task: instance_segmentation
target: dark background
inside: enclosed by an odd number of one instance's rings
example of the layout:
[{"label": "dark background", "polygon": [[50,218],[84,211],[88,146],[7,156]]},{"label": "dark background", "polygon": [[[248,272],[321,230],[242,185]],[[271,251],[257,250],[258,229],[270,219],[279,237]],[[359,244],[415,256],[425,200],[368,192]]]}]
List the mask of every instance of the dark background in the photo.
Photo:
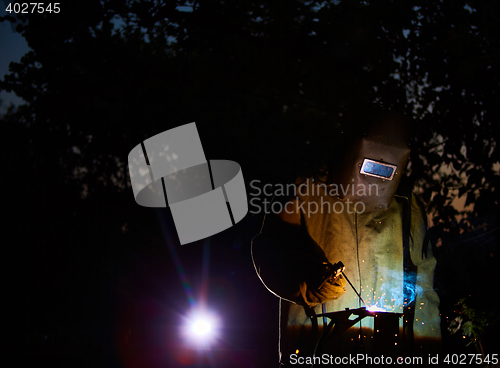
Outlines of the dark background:
[{"label": "dark background", "polygon": [[[495,290],[498,274],[499,109],[500,5],[496,0],[466,1],[239,1],[89,1],[60,3],[61,13],[29,14],[3,17],[25,38],[31,50],[0,81],[0,89],[20,96],[26,103],[8,108],[1,118],[7,150],[6,191],[2,199],[8,219],[4,237],[8,278],[7,304],[14,310],[7,318],[13,329],[8,342],[19,355],[18,366],[83,367],[199,367],[204,366],[277,367],[278,299],[265,290],[255,274],[250,255],[250,239],[260,228],[262,214],[249,214],[233,228],[202,241],[180,246],[169,210],[142,208],[135,203],[128,179],[127,157],[130,150],[147,137],[195,121],[208,159],[230,159],[240,163],[250,197],[252,180],[268,183],[287,183],[299,172],[315,166],[341,137],[357,130],[347,121],[362,107],[370,104],[406,113],[419,122],[406,178],[425,203],[431,222],[430,234],[437,260],[436,288],[440,296],[445,352],[500,353],[496,331],[499,321]],[[191,299],[208,304],[224,320],[220,340],[214,350],[198,352],[188,349],[177,334],[189,309]]]}]

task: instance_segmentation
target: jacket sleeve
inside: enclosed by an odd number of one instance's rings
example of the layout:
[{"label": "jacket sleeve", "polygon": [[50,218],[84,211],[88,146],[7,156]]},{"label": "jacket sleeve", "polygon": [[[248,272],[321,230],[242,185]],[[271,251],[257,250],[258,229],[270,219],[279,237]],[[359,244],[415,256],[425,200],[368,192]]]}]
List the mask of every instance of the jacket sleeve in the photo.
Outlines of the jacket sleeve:
[{"label": "jacket sleeve", "polygon": [[252,254],[256,271],[264,285],[273,293],[278,296],[298,304],[313,306],[328,300],[336,299],[345,292],[345,282],[342,276],[330,282],[324,282],[326,265],[330,265],[323,251],[309,235],[300,219],[300,213],[293,212],[294,202],[292,201],[283,207],[284,211],[279,214],[268,214],[263,231],[252,240]]},{"label": "jacket sleeve", "polygon": [[439,298],[434,288],[434,271],[436,264],[436,260],[432,253],[432,248],[430,243],[425,238],[426,226],[422,211],[415,196],[413,194],[411,203],[412,217],[411,232],[413,236],[410,245],[410,250],[412,261],[417,267],[417,273],[415,290],[416,296],[415,309],[414,330],[415,342],[418,346],[420,340],[427,339],[431,339],[435,341],[441,339],[441,320],[439,308]]}]

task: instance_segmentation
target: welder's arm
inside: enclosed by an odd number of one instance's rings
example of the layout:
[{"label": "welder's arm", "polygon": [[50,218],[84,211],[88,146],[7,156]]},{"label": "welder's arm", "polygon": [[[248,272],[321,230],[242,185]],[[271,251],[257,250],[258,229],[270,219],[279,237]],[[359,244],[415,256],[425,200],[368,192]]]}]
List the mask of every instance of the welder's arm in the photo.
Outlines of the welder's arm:
[{"label": "welder's arm", "polygon": [[417,266],[416,292],[415,315],[414,332],[416,340],[421,339],[430,339],[441,340],[441,335],[440,323],[441,321],[439,307],[439,298],[433,287],[434,275],[434,271],[436,264],[436,260],[432,254],[432,250],[430,244],[425,244],[428,248],[427,252],[425,256],[418,257],[416,262]]},{"label": "welder's arm", "polygon": [[332,277],[332,270],[335,271],[322,250],[309,235],[300,221],[300,214],[283,212],[277,215],[269,214],[262,234],[255,238],[253,244],[253,255],[256,269],[261,279],[268,289],[279,296],[297,303],[311,306],[340,297],[345,291],[345,281],[341,275]]},{"label": "welder's arm", "polygon": [[415,196],[413,194],[411,203],[412,215],[412,231],[413,235],[410,245],[411,257],[412,261],[417,267],[415,312],[414,326],[415,348],[430,352],[434,349],[439,349],[441,337],[441,317],[439,309],[439,298],[434,287],[434,272],[436,264],[436,260],[432,252],[432,247],[430,243],[425,240],[426,227],[422,211]]}]

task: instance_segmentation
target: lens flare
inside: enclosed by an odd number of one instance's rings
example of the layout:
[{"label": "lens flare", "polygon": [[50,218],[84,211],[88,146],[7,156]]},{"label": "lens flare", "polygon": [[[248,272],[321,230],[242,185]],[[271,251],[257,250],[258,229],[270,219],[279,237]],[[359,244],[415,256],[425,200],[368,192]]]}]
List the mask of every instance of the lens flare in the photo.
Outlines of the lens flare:
[{"label": "lens flare", "polygon": [[186,317],[183,333],[185,339],[189,344],[199,346],[206,346],[211,344],[218,338],[219,319],[213,314],[204,310],[194,310]]},{"label": "lens flare", "polygon": [[197,320],[191,321],[190,326],[189,325],[190,330],[194,335],[203,336],[208,335],[212,329],[212,325],[210,321],[199,319]]}]

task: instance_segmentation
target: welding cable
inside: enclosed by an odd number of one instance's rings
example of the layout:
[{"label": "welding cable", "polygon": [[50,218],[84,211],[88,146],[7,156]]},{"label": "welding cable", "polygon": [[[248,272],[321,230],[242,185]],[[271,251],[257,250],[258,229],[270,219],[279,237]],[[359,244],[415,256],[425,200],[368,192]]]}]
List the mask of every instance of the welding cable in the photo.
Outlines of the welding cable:
[{"label": "welding cable", "polygon": [[250,245],[251,245],[250,250],[252,262],[257,275],[260,280],[267,290],[279,298],[278,335],[278,353],[280,368],[282,365],[282,351],[281,347],[282,343],[282,325],[281,327],[282,319],[282,301],[285,300],[289,302],[294,303],[293,301],[283,298],[268,287],[260,275],[260,267],[258,267],[255,261],[253,248],[254,244],[254,240],[263,232],[268,211],[270,209],[276,195],[274,194],[268,206],[264,212],[263,218],[259,233],[254,236],[251,240]]},{"label": "welding cable", "polygon": [[[325,334],[327,330],[327,325],[325,325],[326,318],[327,317],[323,316],[323,326],[322,331],[317,340],[313,351],[312,358],[311,368],[315,367],[314,366],[314,363],[318,347],[319,347],[320,343],[323,339],[323,337]],[[323,303],[322,308],[323,313],[325,313],[325,303]]]}]

